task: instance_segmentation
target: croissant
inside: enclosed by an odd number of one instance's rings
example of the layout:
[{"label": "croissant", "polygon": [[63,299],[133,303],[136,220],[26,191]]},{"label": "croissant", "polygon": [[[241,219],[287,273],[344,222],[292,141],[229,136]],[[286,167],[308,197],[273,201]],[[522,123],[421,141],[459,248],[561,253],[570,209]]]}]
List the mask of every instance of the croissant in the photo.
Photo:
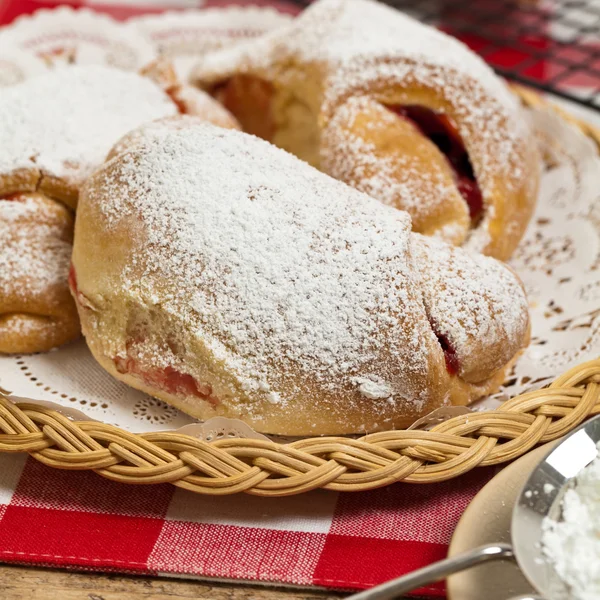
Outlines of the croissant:
[{"label": "croissant", "polygon": [[73,218],[71,212],[64,206],[51,200],[39,193],[22,193],[0,199],[0,300],[0,353],[27,353],[47,350],[78,337],[79,326],[75,304],[66,285],[71,253],[73,230]]},{"label": "croissant", "polygon": [[539,157],[516,97],[481,59],[458,41],[373,0],[318,0],[292,23],[253,41],[207,55],[192,71],[192,81],[219,99],[239,120],[244,130],[265,138],[328,173],[391,206],[410,212],[414,230],[506,260],[521,239],[535,205],[539,176]]},{"label": "croissant", "polygon": [[202,420],[218,415],[241,419],[260,431],[289,435],[358,433],[405,426],[435,408],[449,404],[463,405],[496,390],[529,336],[528,304],[517,275],[500,262],[412,232],[409,213],[391,208],[317,170],[292,155],[256,137],[203,124],[177,128],[167,122],[110,159],[86,183],[79,202],[70,281],[87,343],[98,362],[113,376]]},{"label": "croissant", "polygon": [[[211,97],[197,89],[178,84],[168,63],[147,67],[145,76],[100,66],[68,67],[33,78],[0,93],[0,228],[7,231],[9,242],[0,251],[8,265],[2,274],[3,288],[0,292],[0,353],[45,351],[79,336],[77,312],[68,289],[66,260],[73,232],[73,219],[66,207],[59,204],[51,208],[54,200],[75,209],[82,183],[103,160],[115,142],[130,130],[154,119],[187,113],[192,122],[209,121],[224,127],[239,127],[234,118]],[[18,208],[23,208],[26,225],[9,217]],[[54,219],[52,228],[44,219],[47,214]]]}]

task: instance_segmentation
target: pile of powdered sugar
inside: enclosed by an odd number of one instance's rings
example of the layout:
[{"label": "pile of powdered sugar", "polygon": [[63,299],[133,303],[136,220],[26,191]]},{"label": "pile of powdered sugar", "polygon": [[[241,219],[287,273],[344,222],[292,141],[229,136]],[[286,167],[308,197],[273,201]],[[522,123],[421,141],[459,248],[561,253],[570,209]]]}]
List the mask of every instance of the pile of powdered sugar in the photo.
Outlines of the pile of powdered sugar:
[{"label": "pile of powdered sugar", "polygon": [[542,541],[544,553],[560,577],[568,586],[572,600],[597,600],[600,596],[600,457],[598,457],[576,477],[574,486],[565,493],[562,505],[562,518],[559,522],[549,518],[544,519]]},{"label": "pile of powdered sugar", "polygon": [[82,179],[94,168],[102,163],[113,144],[128,131],[148,121],[178,113],[170,97],[149,79],[133,73],[98,65],[88,65],[84,67],[73,66],[45,73],[0,91],[0,173],[7,173],[20,168],[38,168],[45,172],[58,177],[73,175]]}]

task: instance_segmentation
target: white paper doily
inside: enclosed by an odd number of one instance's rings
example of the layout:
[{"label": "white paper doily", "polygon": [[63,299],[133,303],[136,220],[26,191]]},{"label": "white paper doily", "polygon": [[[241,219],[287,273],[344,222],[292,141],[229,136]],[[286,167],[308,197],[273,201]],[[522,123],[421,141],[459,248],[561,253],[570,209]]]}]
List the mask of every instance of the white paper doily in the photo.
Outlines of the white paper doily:
[{"label": "white paper doily", "polygon": [[501,391],[492,398],[480,404],[487,408],[496,407],[500,401],[525,391],[541,387],[569,368],[600,355],[600,159],[594,143],[550,110],[530,110],[529,114],[543,149],[553,166],[542,175],[538,206],[525,236],[510,262],[525,284],[529,298],[532,323],[532,339]]}]

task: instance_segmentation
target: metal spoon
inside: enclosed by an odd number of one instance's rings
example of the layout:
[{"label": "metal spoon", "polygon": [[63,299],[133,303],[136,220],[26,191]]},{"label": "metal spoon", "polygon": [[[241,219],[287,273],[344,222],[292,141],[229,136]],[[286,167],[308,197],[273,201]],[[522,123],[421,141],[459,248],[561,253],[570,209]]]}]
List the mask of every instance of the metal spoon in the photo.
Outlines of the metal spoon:
[{"label": "metal spoon", "polygon": [[[558,520],[560,515],[561,500],[574,477],[599,454],[596,445],[600,440],[600,415],[588,421],[566,436],[537,466],[527,480],[513,509],[511,525],[512,544],[492,544],[480,547],[455,557],[447,559],[370,589],[350,596],[347,600],[393,600],[401,595],[443,579],[453,574],[486,562],[497,560],[515,560],[525,576],[536,590],[548,600],[562,600],[568,598],[568,589],[544,557],[541,544],[543,519],[548,516]],[[522,599],[543,600],[535,596],[521,596]]]}]

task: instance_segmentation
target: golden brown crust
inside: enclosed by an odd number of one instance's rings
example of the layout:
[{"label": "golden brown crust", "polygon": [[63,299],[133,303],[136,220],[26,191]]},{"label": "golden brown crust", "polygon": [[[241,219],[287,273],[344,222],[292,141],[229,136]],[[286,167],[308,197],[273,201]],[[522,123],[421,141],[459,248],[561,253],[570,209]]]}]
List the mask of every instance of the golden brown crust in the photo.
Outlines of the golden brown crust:
[{"label": "golden brown crust", "polygon": [[80,331],[76,308],[68,290],[67,279],[74,224],[71,211],[40,193],[24,193],[0,199],[0,229],[3,241],[0,254],[0,353],[26,353],[47,351],[78,337]]},{"label": "golden brown crust", "polygon": [[[141,70],[140,74],[151,79],[166,92],[177,106],[180,114],[192,116],[214,125],[230,129],[241,129],[240,125],[233,115],[211,96],[195,87],[181,82],[178,78],[173,64],[167,59],[161,58],[152,62]],[[180,126],[185,126],[186,120],[179,120]],[[178,119],[175,117],[166,117],[166,119]]]},{"label": "golden brown crust", "polygon": [[[401,189],[402,193],[390,194],[391,205],[398,209],[406,210],[411,214],[414,231],[428,235],[438,234],[449,243],[460,245],[465,242],[471,226],[468,207],[455,186],[452,168],[444,156],[432,141],[422,135],[415,125],[407,120],[399,118],[373,98],[365,97],[349,104],[356,104],[355,109],[342,105],[322,133],[322,168],[332,176],[376,198],[384,196],[384,188]],[[373,160],[365,161],[363,157],[366,151]]]},{"label": "golden brown crust", "polygon": [[4,173],[0,173],[0,197],[22,192],[33,192],[37,191],[41,175],[38,169],[31,169],[23,168]]}]

